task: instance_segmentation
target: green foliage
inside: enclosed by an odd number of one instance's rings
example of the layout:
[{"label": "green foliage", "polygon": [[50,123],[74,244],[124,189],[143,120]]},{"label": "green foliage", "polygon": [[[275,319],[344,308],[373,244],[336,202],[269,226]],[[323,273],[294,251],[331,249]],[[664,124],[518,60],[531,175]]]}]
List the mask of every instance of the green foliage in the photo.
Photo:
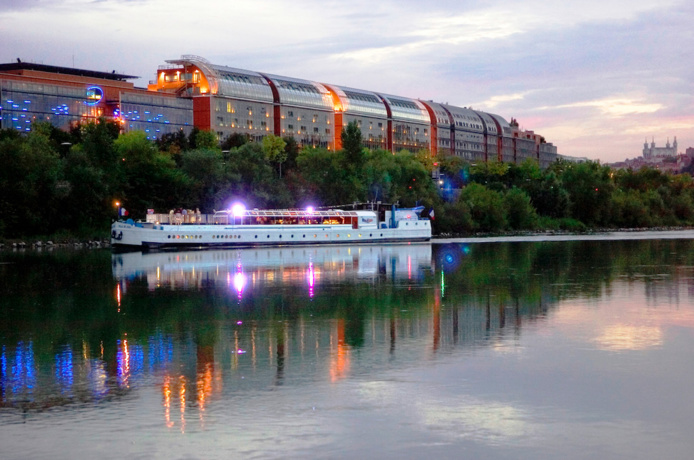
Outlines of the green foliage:
[{"label": "green foliage", "polygon": [[0,162],[3,166],[0,170],[0,232],[10,237],[26,234],[46,233],[58,227],[58,218],[60,211],[60,199],[67,194],[66,184],[61,183],[62,165],[58,154],[54,149],[44,129],[38,129],[24,137],[4,136],[0,143]]},{"label": "green foliage", "polygon": [[231,149],[240,147],[248,142],[249,142],[249,137],[247,134],[237,133],[233,133],[224,139],[221,144],[221,149],[226,151]]},{"label": "green foliage", "polygon": [[190,181],[189,186],[191,188],[187,201],[186,206],[190,208],[198,208],[206,212],[210,212],[217,204],[217,198],[219,191],[223,189],[225,182],[225,165],[221,151],[214,149],[197,149],[195,150],[189,150],[183,153],[181,170]]},{"label": "green foliage", "polygon": [[475,231],[494,232],[506,229],[507,224],[506,217],[504,211],[504,201],[501,193],[490,189],[480,184],[474,183],[465,188],[460,195],[459,200],[465,203],[469,210],[473,223],[473,228]]},{"label": "green foliage", "polygon": [[363,165],[365,158],[361,131],[356,121],[352,121],[343,129],[341,135],[342,145],[344,152],[344,157],[346,165],[352,168],[356,171],[359,171]]},{"label": "green foliage", "polygon": [[318,149],[304,148],[297,159],[298,171],[303,180],[300,187],[297,191],[304,201],[320,205],[337,204],[347,204],[357,201],[364,201],[366,197],[366,190],[363,182],[352,169],[344,167],[344,155],[338,152],[332,152],[325,149]]},{"label": "green foliage", "polygon": [[[364,149],[358,124],[350,123],[343,131],[343,149],[338,151],[299,146],[294,138],[269,136],[257,144],[244,135],[229,136],[220,150],[214,133],[194,129],[187,137],[183,131],[163,136],[155,145],[141,132],[118,133],[121,126],[101,120],[64,132],[44,123],[37,123],[29,134],[0,129],[0,238],[53,233],[64,231],[85,234],[101,229],[104,233],[115,214],[113,203],[120,200],[134,218],[141,218],[149,207],[164,211],[177,207],[198,208],[207,213],[241,199],[250,208],[344,205],[367,200],[410,206],[420,204],[437,213],[433,224],[435,232],[458,234],[533,229],[582,231],[595,226],[632,228],[694,225],[694,181],[690,175],[669,175],[655,169],[614,171],[593,161],[577,164],[559,160],[543,171],[533,159],[516,166],[495,162],[472,165],[457,157],[448,156],[432,158],[426,149],[415,153]],[[431,177],[436,170],[446,179],[444,189]]]},{"label": "green foliage", "polygon": [[280,137],[271,134],[263,138],[262,143],[263,149],[269,161],[278,165],[280,179],[282,176],[282,164],[286,161],[288,154],[285,149],[287,143]]},{"label": "green foliage", "polygon": [[504,205],[509,227],[515,230],[526,230],[535,228],[537,224],[537,214],[535,208],[532,206],[530,198],[523,190],[514,187],[506,193],[503,198]]},{"label": "green foliage", "polygon": [[146,134],[141,131],[134,131],[121,135],[114,143],[114,148],[121,159],[124,180],[123,187],[124,192],[121,201],[125,207],[131,210],[131,216],[142,218],[148,208],[166,209],[180,205],[186,198],[180,193],[188,187],[190,180],[180,169],[176,168],[176,164],[169,155],[157,151],[153,143],[146,138]]},{"label": "green foliage", "polygon": [[562,182],[570,197],[570,216],[589,225],[605,225],[609,223],[610,219],[609,209],[611,196],[614,186],[611,180],[609,167],[603,166],[596,162],[586,162],[569,165],[562,174]]}]

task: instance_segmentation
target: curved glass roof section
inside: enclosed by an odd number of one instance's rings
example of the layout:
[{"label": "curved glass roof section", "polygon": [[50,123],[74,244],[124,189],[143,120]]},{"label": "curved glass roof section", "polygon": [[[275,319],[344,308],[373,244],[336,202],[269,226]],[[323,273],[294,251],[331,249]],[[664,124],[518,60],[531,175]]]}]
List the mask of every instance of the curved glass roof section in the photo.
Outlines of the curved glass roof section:
[{"label": "curved glass roof section", "polygon": [[270,79],[278,91],[281,104],[322,109],[333,111],[333,106],[332,98],[327,88],[320,84],[306,80],[297,79],[286,77],[264,74],[266,78]]},{"label": "curved glass roof section", "polygon": [[387,118],[387,110],[383,102],[375,93],[351,88],[342,88],[331,84],[330,87],[340,99],[342,106],[342,112],[350,114],[356,114],[368,116],[374,116],[380,118]]},{"label": "curved glass roof section", "polygon": [[185,55],[178,60],[169,60],[168,63],[185,66],[189,65],[193,65],[199,68],[204,74],[210,85],[210,89],[212,93],[222,96],[272,103],[274,99],[269,83],[258,73],[250,71],[212,64],[205,59],[197,56]]},{"label": "curved glass roof section", "polygon": [[259,74],[239,69],[235,69],[222,66],[214,66],[218,76],[218,95],[238,98],[251,99],[259,101],[273,103],[273,96],[271,88],[268,82]]},{"label": "curved glass roof section", "polygon": [[491,116],[485,112],[475,111],[476,114],[482,119],[484,124],[486,128],[486,132],[490,134],[497,134],[497,128],[496,124]]},{"label": "curved glass roof section", "polygon": [[455,126],[457,129],[461,129],[469,132],[484,133],[484,128],[482,122],[476,112],[471,109],[448,105],[444,105],[451,113],[453,117]]},{"label": "curved glass roof section", "polygon": [[391,109],[392,118],[395,120],[406,121],[429,124],[431,120],[428,112],[424,106],[420,101],[413,99],[396,96],[391,96],[378,93],[382,98],[386,100]]},{"label": "curved glass roof section", "polygon": [[509,123],[502,117],[498,115],[494,114],[488,114],[495,120],[496,120],[501,127],[502,131],[502,137],[512,137],[512,129]]},{"label": "curved glass roof section", "polygon": [[430,107],[434,113],[436,118],[436,123],[438,127],[445,128],[450,128],[451,124],[450,117],[445,108],[443,104],[438,103],[431,101],[421,101],[423,105]]}]

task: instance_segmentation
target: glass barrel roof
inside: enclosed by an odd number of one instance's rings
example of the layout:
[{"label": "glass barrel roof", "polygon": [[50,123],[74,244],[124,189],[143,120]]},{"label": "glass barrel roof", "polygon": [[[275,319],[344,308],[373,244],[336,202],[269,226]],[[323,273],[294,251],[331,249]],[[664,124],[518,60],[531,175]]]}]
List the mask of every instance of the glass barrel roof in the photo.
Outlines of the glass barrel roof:
[{"label": "glass barrel roof", "polygon": [[496,124],[491,116],[485,112],[475,111],[475,112],[483,121],[486,127],[486,131],[490,134],[498,134]]},{"label": "glass barrel roof", "polygon": [[375,93],[351,88],[341,87],[330,85],[330,87],[340,99],[342,106],[342,111],[349,114],[355,114],[370,116],[375,116],[379,118],[387,118],[387,110],[383,102]]},{"label": "glass barrel roof", "polygon": [[429,106],[435,115],[436,121],[437,126],[443,128],[450,128],[451,124],[450,117],[446,110],[442,104],[431,101],[421,101],[425,106]]},{"label": "glass barrel roof", "polygon": [[454,119],[455,126],[459,128],[464,128],[465,131],[481,133],[485,132],[481,121],[476,112],[470,109],[458,107],[450,105],[444,105],[451,113]]},{"label": "glass barrel roof", "polygon": [[415,122],[421,123],[430,124],[431,120],[428,112],[425,107],[420,101],[413,99],[396,96],[391,96],[382,94],[378,94],[386,100],[391,109],[391,113],[394,120]]},{"label": "glass barrel roof", "polygon": [[266,78],[270,79],[276,87],[278,91],[281,104],[288,105],[316,108],[333,111],[333,106],[332,98],[327,88],[320,84],[306,80],[297,79],[273,75],[264,74]]},{"label": "glass barrel roof", "polygon": [[199,68],[204,74],[210,85],[211,93],[223,96],[272,103],[273,99],[272,91],[269,84],[261,74],[250,71],[212,64],[205,59],[197,56],[189,55],[184,55],[180,59],[167,61],[168,63],[177,65],[186,66],[193,65]]},{"label": "glass barrel roof", "polygon": [[508,122],[502,117],[498,115],[494,114],[488,114],[495,120],[496,120],[501,127],[502,131],[502,136],[505,137],[512,137],[512,129]]},{"label": "glass barrel roof", "polygon": [[260,74],[253,72],[221,66],[214,66],[217,75],[218,95],[238,98],[249,99],[273,103],[273,97],[271,88],[269,84]]}]

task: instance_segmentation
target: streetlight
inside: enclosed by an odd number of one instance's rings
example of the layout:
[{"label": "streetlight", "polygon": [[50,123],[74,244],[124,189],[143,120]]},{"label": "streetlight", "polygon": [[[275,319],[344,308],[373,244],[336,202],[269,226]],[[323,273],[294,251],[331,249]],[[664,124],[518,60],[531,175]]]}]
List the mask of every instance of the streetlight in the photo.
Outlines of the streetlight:
[{"label": "streetlight", "polygon": [[72,143],[70,142],[63,142],[60,144],[63,149],[62,148],[61,152],[63,158],[66,157],[72,145]]},{"label": "streetlight", "polygon": [[230,152],[230,150],[222,150],[221,152],[223,155],[223,160],[224,172],[226,176],[227,168],[228,156]]}]

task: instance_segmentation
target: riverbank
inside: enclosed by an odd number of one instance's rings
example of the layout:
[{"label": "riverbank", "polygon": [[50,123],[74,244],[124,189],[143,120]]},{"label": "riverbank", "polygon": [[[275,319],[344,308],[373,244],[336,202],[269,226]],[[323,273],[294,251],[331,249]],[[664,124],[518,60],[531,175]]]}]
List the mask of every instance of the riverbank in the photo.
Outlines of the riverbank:
[{"label": "riverbank", "polygon": [[433,236],[433,239],[485,238],[523,237],[542,236],[546,235],[567,236],[574,235],[578,236],[608,234],[609,233],[632,233],[655,232],[668,232],[687,231],[694,230],[694,227],[687,226],[681,227],[652,227],[630,228],[603,228],[587,229],[583,231],[556,230],[552,229],[543,230],[521,231],[493,232],[461,233],[443,233]]},{"label": "riverbank", "polygon": [[[443,233],[432,237],[432,241],[439,243],[445,243],[451,241],[474,242],[523,241],[558,241],[574,239],[649,239],[659,234],[668,239],[681,237],[686,238],[694,237],[694,227],[682,227],[628,228],[602,228],[590,229],[581,232],[560,230],[515,231],[511,232],[462,234]],[[0,250],[10,250],[33,249],[40,250],[57,248],[94,249],[111,248],[110,239],[106,237],[93,239],[63,236],[59,239],[22,238],[18,239],[0,240]],[[639,237],[631,237],[627,235],[642,235]],[[693,232],[687,236],[686,232]],[[619,234],[625,234],[620,238]]]},{"label": "riverbank", "polygon": [[110,248],[110,240],[107,238],[101,239],[85,240],[75,239],[55,241],[51,240],[43,240],[32,238],[34,239],[16,239],[0,241],[0,250],[42,249],[65,248],[73,248],[77,249],[88,248]]}]

